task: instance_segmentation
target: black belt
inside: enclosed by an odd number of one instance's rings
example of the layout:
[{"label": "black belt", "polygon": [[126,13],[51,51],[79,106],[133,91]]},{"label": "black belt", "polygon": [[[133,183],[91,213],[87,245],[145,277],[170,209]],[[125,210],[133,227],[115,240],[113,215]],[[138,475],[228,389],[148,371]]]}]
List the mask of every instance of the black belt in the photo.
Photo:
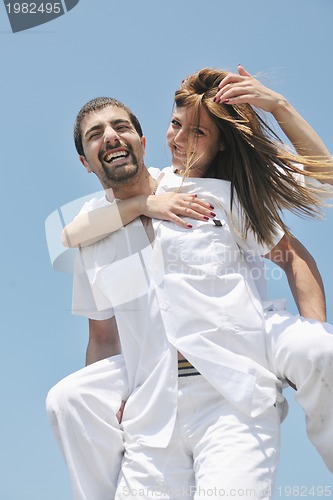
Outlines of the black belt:
[{"label": "black belt", "polygon": [[178,377],[185,377],[190,376],[201,375],[200,374],[197,370],[188,360],[184,359],[179,359],[178,362]]}]

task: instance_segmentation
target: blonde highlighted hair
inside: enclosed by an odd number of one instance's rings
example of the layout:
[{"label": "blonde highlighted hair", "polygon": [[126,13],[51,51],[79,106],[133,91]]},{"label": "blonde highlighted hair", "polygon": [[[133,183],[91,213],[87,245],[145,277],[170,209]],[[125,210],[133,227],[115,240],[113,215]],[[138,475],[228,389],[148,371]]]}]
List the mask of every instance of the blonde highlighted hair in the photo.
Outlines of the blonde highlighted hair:
[{"label": "blonde highlighted hair", "polygon": [[[197,128],[200,123],[200,110],[204,107],[220,131],[224,150],[218,153],[215,159],[205,172],[204,177],[223,179],[231,182],[231,206],[236,192],[244,215],[243,238],[249,230],[253,231],[260,243],[271,244],[277,224],[288,234],[288,229],[281,217],[281,211],[285,209],[302,216],[320,216],[320,208],[323,204],[320,189],[299,183],[295,174],[299,174],[325,181],[329,177],[328,170],[314,173],[303,170],[303,166],[311,168],[332,167],[332,161],[326,158],[305,157],[292,153],[282,142],[275,133],[249,104],[221,104],[214,102],[219,83],[228,75],[227,71],[206,68],[187,77],[175,93],[175,106],[180,107],[192,107],[194,119],[192,126]],[[193,166],[193,154],[188,154],[185,176]],[[195,136],[191,135],[187,147],[188,153],[194,150]]]}]

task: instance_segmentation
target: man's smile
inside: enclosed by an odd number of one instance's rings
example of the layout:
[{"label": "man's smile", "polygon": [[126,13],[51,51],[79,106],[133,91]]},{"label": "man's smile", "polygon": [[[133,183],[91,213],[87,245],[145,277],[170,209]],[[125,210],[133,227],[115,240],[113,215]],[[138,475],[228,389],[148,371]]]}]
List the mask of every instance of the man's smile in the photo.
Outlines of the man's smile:
[{"label": "man's smile", "polygon": [[123,149],[115,151],[110,151],[105,154],[103,159],[104,159],[105,162],[110,163],[119,159],[123,159],[128,157],[129,156],[129,152]]}]

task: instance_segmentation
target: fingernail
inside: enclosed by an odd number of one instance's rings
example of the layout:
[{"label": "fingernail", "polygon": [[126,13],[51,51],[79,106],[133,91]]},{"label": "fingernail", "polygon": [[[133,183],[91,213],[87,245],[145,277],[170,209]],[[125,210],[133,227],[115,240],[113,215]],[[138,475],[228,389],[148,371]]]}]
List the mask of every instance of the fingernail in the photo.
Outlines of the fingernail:
[{"label": "fingernail", "polygon": [[226,99],[222,102],[226,103],[229,103],[229,99]]},{"label": "fingernail", "polygon": [[216,217],[216,214],[213,212],[211,212],[211,216],[214,217]]},{"label": "fingernail", "polygon": [[192,224],[187,224],[187,227],[191,229],[193,227]]},{"label": "fingernail", "polygon": [[214,209],[214,205],[213,207],[210,203],[210,208],[213,209]]},{"label": "fingernail", "polygon": [[214,97],[213,102],[216,102],[217,101],[216,97]]},{"label": "fingernail", "polygon": [[203,216],[203,219],[208,221],[209,219],[209,217],[205,216]]}]

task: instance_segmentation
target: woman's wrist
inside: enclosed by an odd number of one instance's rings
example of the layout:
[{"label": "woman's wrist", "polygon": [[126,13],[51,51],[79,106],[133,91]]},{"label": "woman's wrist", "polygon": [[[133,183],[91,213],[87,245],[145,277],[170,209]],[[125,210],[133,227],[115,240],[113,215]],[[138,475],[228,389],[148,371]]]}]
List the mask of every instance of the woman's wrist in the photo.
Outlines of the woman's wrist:
[{"label": "woman's wrist", "polygon": [[274,117],[278,123],[283,122],[293,113],[294,109],[288,101],[288,100],[281,95],[277,98],[277,99],[271,111],[271,113]]},{"label": "woman's wrist", "polygon": [[148,209],[148,200],[151,195],[150,196],[144,195],[137,195],[135,198],[135,206],[137,210],[137,215],[138,217],[142,215],[144,215],[149,216]]}]

